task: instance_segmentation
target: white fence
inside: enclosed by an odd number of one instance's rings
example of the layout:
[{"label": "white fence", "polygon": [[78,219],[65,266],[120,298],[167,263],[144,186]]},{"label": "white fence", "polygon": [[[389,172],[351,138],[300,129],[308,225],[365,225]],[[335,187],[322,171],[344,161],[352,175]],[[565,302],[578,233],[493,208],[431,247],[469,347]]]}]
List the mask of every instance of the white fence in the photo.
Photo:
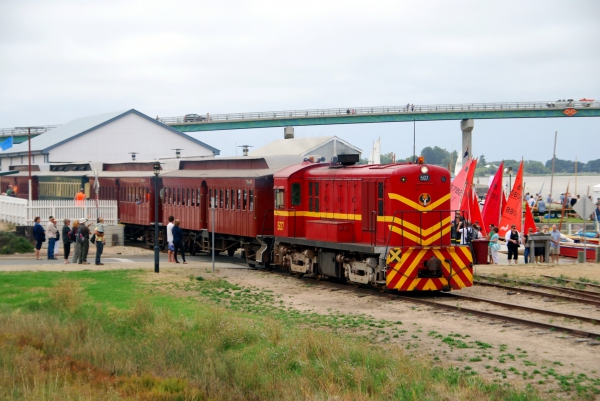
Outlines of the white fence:
[{"label": "white fence", "polygon": [[48,222],[48,217],[52,216],[57,220],[58,226],[62,226],[62,222],[65,218],[73,221],[86,218],[95,222],[97,217],[103,217],[106,225],[112,226],[118,224],[117,200],[99,200],[97,209],[95,200],[78,201],[70,200],[37,200],[31,202],[31,206],[27,207],[27,225],[33,225],[33,219],[38,215],[41,219],[41,224],[45,227]]},{"label": "white fence", "polygon": [[6,196],[0,196],[0,220],[12,223],[16,225],[27,225],[27,205],[28,201],[24,199]]}]

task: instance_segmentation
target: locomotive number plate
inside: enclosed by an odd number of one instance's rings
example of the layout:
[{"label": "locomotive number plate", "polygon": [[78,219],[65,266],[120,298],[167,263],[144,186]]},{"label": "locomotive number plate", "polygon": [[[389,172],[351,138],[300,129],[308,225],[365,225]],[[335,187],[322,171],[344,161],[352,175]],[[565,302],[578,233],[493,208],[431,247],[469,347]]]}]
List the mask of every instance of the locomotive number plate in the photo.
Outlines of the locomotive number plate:
[{"label": "locomotive number plate", "polygon": [[426,182],[430,180],[430,176],[427,174],[420,174],[419,177],[419,181]]}]

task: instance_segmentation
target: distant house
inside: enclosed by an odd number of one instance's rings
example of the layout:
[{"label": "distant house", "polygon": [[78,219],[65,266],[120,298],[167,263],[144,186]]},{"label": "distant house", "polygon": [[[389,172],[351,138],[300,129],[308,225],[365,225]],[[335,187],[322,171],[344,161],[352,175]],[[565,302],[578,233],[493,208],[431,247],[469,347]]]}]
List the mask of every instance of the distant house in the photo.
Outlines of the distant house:
[{"label": "distant house", "polygon": [[306,157],[311,156],[320,157],[324,157],[326,161],[330,161],[332,157],[341,154],[361,154],[362,150],[351,144],[335,136],[329,136],[325,137],[318,137],[298,138],[284,139],[276,140],[268,144],[249,153],[249,156],[255,157],[260,156],[283,155],[297,155]]},{"label": "distant house", "polygon": [[[175,156],[175,149],[180,148],[183,156],[212,157],[219,154],[219,150],[168,126],[134,109],[78,118],[31,139],[32,165],[46,163],[120,161],[131,161],[133,152],[138,160],[151,160]],[[11,165],[19,165],[28,164],[28,142],[24,142],[0,152],[0,171],[7,171]]]}]

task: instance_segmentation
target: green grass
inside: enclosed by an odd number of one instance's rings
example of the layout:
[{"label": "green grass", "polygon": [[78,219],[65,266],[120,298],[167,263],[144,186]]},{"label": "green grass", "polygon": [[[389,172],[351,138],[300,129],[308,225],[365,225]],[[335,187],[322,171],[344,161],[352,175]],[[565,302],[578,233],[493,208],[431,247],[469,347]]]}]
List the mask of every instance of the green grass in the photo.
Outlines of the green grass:
[{"label": "green grass", "polygon": [[[321,315],[311,312],[303,313],[276,306],[278,298],[271,292],[239,287],[222,280],[192,278],[185,284],[150,284],[141,279],[149,272],[133,271],[2,273],[0,280],[0,399],[122,399],[197,400],[328,399],[351,400],[396,399],[534,400],[539,398],[532,390],[518,391],[509,386],[486,382],[472,369],[432,367],[429,361],[405,355],[400,347],[374,345],[372,335],[389,339],[388,331],[406,333],[397,327],[403,323],[378,320],[362,315]],[[443,338],[453,347],[461,348],[467,336],[451,334]],[[564,381],[571,385],[583,378],[565,377]]]}]

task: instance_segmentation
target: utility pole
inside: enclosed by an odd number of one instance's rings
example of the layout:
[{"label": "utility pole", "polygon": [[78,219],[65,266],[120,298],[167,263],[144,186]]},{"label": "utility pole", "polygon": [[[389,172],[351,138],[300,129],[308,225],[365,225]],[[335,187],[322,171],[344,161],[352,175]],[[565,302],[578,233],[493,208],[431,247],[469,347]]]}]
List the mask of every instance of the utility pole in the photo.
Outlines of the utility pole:
[{"label": "utility pole", "polygon": [[[37,130],[38,129],[44,129],[44,127],[34,126],[30,126],[28,127],[16,127],[15,129],[25,130],[26,128],[28,131],[28,200],[31,204],[32,198],[32,182],[31,159],[31,129]],[[29,206],[31,205],[30,203]]]}]

